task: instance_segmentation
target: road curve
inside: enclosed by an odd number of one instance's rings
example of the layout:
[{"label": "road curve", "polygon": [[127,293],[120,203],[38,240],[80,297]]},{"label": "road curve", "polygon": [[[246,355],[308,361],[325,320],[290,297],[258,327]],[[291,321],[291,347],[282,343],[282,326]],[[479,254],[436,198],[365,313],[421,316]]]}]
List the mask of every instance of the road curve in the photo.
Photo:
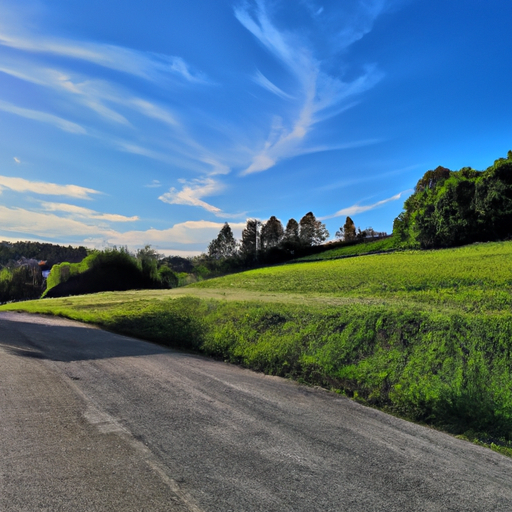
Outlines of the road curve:
[{"label": "road curve", "polygon": [[479,512],[512,510],[512,460],[491,451],[359,405],[343,397],[201,357],[173,351],[146,342],[106,332],[67,320],[13,313],[0,313],[0,511],[69,511],[220,511],[311,512],[472,511]]}]

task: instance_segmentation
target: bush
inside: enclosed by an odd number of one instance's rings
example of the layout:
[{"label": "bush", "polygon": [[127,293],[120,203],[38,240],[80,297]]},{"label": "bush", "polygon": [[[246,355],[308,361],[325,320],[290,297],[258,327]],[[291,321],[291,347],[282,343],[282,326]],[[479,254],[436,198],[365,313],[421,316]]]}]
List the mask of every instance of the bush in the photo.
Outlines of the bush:
[{"label": "bush", "polygon": [[156,288],[169,287],[177,282],[172,271],[164,271],[158,273],[150,258],[142,258],[138,259],[131,255],[127,250],[114,248],[95,252],[91,254],[81,262],[76,264],[64,263],[53,267],[47,282],[47,289],[43,297],[58,297],[70,295],[77,295],[107,291],[120,291],[132,289]]}]

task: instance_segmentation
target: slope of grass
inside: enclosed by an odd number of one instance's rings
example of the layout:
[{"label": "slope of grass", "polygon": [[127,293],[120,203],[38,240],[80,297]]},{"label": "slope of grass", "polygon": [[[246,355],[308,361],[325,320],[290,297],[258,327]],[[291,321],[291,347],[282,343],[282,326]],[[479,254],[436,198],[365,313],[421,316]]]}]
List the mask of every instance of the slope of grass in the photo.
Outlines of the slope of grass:
[{"label": "slope of grass", "polygon": [[252,291],[349,297],[354,298],[374,298],[408,301],[458,308],[462,311],[507,311],[512,305],[512,242],[480,244],[458,248],[433,251],[411,251],[336,260],[269,267],[202,282],[191,286],[203,289],[243,289]]},{"label": "slope of grass", "polygon": [[442,251],[401,253],[267,268],[204,282],[189,288],[167,291],[120,292],[10,304],[0,308],[55,314],[98,324],[108,329],[177,347],[196,350],[255,369],[329,387],[365,403],[484,442],[503,452],[510,450],[512,437],[512,313],[510,308],[512,288],[512,243],[492,243]]},{"label": "slope of grass", "polygon": [[299,258],[293,261],[318,261],[336,259],[341,258],[381,252],[386,252],[394,250],[398,248],[397,241],[392,237],[384,239],[364,242],[352,245],[338,247],[319,253]]}]

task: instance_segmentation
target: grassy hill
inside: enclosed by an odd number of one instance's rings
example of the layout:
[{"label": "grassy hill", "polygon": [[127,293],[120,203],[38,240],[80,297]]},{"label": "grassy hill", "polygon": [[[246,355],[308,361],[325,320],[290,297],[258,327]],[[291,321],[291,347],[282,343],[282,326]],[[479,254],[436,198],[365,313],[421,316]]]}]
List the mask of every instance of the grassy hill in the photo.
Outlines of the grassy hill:
[{"label": "grassy hill", "polygon": [[355,244],[342,245],[323,252],[313,254],[296,259],[294,262],[317,261],[328,260],[368,254],[392,251],[398,249],[400,243],[395,237],[391,236],[383,239],[362,242]]},{"label": "grassy hill", "polygon": [[202,282],[180,289],[119,292],[3,305],[0,310],[22,310],[61,315],[101,325],[112,330],[179,347],[196,350],[259,370],[325,386],[370,405],[471,438],[479,433],[479,438],[505,447],[512,437],[512,242],[471,245],[455,249],[399,252],[317,262],[308,262],[260,269]]}]

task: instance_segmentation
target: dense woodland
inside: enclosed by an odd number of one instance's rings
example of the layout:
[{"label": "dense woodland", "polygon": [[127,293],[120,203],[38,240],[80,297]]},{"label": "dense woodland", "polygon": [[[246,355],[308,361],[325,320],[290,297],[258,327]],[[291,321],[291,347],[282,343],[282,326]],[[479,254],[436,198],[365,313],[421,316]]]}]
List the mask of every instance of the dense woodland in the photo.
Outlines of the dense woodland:
[{"label": "dense woodland", "polygon": [[22,258],[30,259],[43,260],[49,266],[66,261],[72,263],[79,262],[86,257],[88,253],[85,247],[62,246],[49,243],[45,243],[25,241],[19,241],[14,243],[3,241],[0,244],[0,265],[5,266],[13,263]]},{"label": "dense woodland", "polygon": [[471,243],[502,240],[512,238],[512,151],[508,151],[508,157],[496,160],[493,165],[483,171],[477,171],[467,166],[455,172],[441,166],[429,171],[418,181],[413,195],[405,201],[404,210],[394,221],[393,233],[405,247],[436,248],[458,246]]}]

